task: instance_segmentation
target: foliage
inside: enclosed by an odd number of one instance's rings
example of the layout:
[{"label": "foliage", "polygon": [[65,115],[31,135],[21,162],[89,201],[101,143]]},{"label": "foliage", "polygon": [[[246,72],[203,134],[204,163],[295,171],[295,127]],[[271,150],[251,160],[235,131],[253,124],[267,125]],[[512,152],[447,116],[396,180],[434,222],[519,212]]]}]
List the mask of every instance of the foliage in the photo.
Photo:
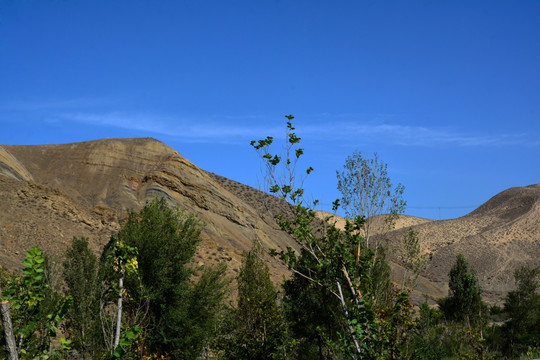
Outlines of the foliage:
[{"label": "foliage", "polygon": [[439,300],[439,305],[445,316],[449,320],[463,321],[470,325],[473,323],[480,323],[482,319],[482,311],[486,312],[481,297],[481,288],[479,284],[475,273],[473,269],[469,270],[468,262],[464,256],[460,254],[456,256],[456,261],[449,273],[449,293],[448,297]]},{"label": "foliage", "polygon": [[[290,115],[286,115],[286,130],[285,155],[270,154],[270,147],[274,141],[274,137],[268,136],[264,139],[251,141],[250,145],[253,147],[263,161],[265,172],[264,180],[265,180],[270,193],[275,195],[284,200],[290,201],[294,204],[301,204],[304,191],[302,187],[305,177],[299,177],[296,168],[299,159],[304,153],[304,148],[296,147],[301,140],[294,131],[295,129],[291,123],[295,116]],[[304,171],[307,176],[314,170],[311,166]],[[277,166],[281,163],[282,167]]]},{"label": "foliage", "polygon": [[428,306],[427,301],[420,305],[419,316],[416,322],[416,326],[412,329],[408,345],[406,358],[411,359],[481,359],[485,360],[498,358],[498,354],[492,351],[488,351],[489,345],[483,335],[480,327],[469,327],[465,322],[461,321],[445,320],[444,315],[438,308]]},{"label": "foliage", "polygon": [[11,314],[19,355],[31,359],[48,359],[54,357],[59,357],[63,350],[69,346],[69,342],[64,339],[61,343],[63,346],[53,349],[53,342],[57,337],[60,325],[72,301],[70,296],[64,297],[49,287],[46,282],[45,265],[46,261],[41,250],[35,247],[26,253],[26,259],[24,263],[23,275],[9,279],[2,295],[4,299],[9,300],[12,312]]},{"label": "foliage", "polygon": [[403,290],[407,287],[413,289],[416,287],[418,277],[421,271],[425,266],[427,262],[427,257],[421,253],[421,249],[419,240],[418,233],[411,228],[408,229],[403,238],[403,245],[404,251],[401,259],[405,269],[403,276],[401,289]]},{"label": "foliage", "polygon": [[98,320],[101,330],[101,352],[113,357],[119,354],[124,358],[138,358],[140,352],[139,343],[144,341],[143,334],[133,337],[125,337],[126,332],[132,331],[138,327],[142,330],[148,323],[148,317],[147,313],[148,303],[138,270],[137,251],[135,247],[127,245],[118,239],[118,235],[113,235],[105,246],[100,257],[98,275],[99,283],[99,316]]},{"label": "foliage", "polygon": [[233,312],[230,327],[230,335],[225,335],[221,344],[222,352],[221,359],[285,359],[288,348],[287,332],[283,316],[278,303],[278,293],[270,279],[269,270],[264,260],[264,251],[259,241],[255,240],[252,249],[244,255],[241,268],[238,277],[238,306]]},{"label": "foliage", "polygon": [[[403,199],[404,185],[398,184],[394,189],[388,175],[387,164],[380,160],[377,153],[371,158],[365,156],[356,150],[352,155],[347,157],[343,172],[336,171],[338,183],[337,187],[342,195],[340,203],[349,218],[359,217],[363,219],[361,226],[361,233],[365,247],[363,251],[359,240],[355,251],[358,255],[369,247],[375,248],[371,266],[367,267],[368,271],[366,275],[372,280],[375,286],[370,293],[375,304],[382,300],[387,305],[392,301],[391,290],[392,286],[389,277],[390,271],[385,258],[385,250],[381,245],[381,237],[376,237],[375,241],[371,241],[373,229],[379,232],[387,231],[394,228],[394,224],[399,214],[403,213],[406,205]],[[409,247],[407,253],[417,250]],[[412,263],[417,260],[409,259]],[[404,283],[401,290],[405,290]],[[417,239],[416,234],[412,239]]]},{"label": "foliage", "polygon": [[[126,276],[133,274],[138,280],[138,264],[137,257],[138,253],[137,248],[125,244],[121,241],[115,241],[111,253],[107,256],[112,262],[114,271],[118,279],[118,286],[116,290],[117,294],[117,301],[116,322],[113,346],[113,355],[116,357],[124,356],[130,352],[125,349],[132,347],[136,344],[134,335],[125,338],[126,331],[122,335],[122,320],[124,297],[128,294],[124,286],[124,280]],[[140,328],[136,325],[132,328],[135,329],[135,333],[140,333]],[[121,336],[124,341],[121,345]],[[133,333],[132,331],[126,333]]]},{"label": "foliage", "polygon": [[387,164],[380,160],[376,152],[372,158],[365,157],[362,153],[355,151],[352,155],[347,157],[345,163],[343,172],[336,171],[338,182],[337,188],[342,195],[341,204],[349,218],[360,216],[367,220],[363,224],[363,233],[365,242],[369,245],[374,217],[378,215],[385,215],[385,225],[391,229],[398,214],[403,213],[406,203],[403,199],[404,185],[398,184],[394,189],[387,172]]},{"label": "foliage", "polygon": [[118,346],[114,348],[112,355],[113,358],[120,358],[124,359],[131,358],[137,359],[134,355],[132,349],[138,342],[140,338],[141,334],[141,328],[136,325],[129,329],[124,329],[121,333],[118,344]]},{"label": "foliage", "polygon": [[504,350],[507,355],[516,356],[527,351],[529,348],[540,347],[540,295],[537,291],[539,287],[539,282],[538,277],[540,273],[540,268],[536,267],[523,266],[515,271],[514,275],[517,289],[508,293],[505,300],[504,308],[510,318],[503,327],[504,339],[505,346]]},{"label": "foliage", "polygon": [[189,265],[199,244],[202,225],[193,215],[187,215],[177,209],[169,207],[164,199],[155,199],[150,202],[138,213],[130,212],[126,223],[105,249],[106,254],[114,251],[116,242],[137,250],[137,272],[125,273],[126,327],[140,326],[143,334],[146,350],[159,355],[167,353],[173,358],[197,358],[212,335],[226,291],[228,282],[224,277],[225,266],[200,269],[200,280],[193,283],[192,276],[196,274],[196,269]]},{"label": "foliage", "polygon": [[98,355],[96,351],[104,347],[99,318],[100,310],[100,296],[102,292],[101,282],[98,277],[98,259],[88,247],[88,239],[84,238],[74,237],[71,246],[65,251],[65,259],[63,263],[63,270],[64,280],[66,287],[65,293],[73,298],[73,303],[66,315],[65,328],[72,341],[72,348],[78,352],[81,356],[87,357],[94,357]]},{"label": "foliage", "polygon": [[174,318],[176,322],[171,324],[177,327],[172,329],[171,336],[176,336],[177,348],[170,351],[171,358],[193,359],[200,357],[202,352],[213,352],[214,338],[220,330],[220,322],[225,310],[225,304],[224,300],[229,296],[229,289],[230,279],[225,277],[226,263],[221,263],[214,267],[204,267],[201,271],[199,280],[191,285],[180,308],[175,309]]},{"label": "foliage", "polygon": [[419,359],[444,358],[479,359],[492,359],[497,355],[490,350],[490,344],[486,339],[485,332],[493,330],[487,327],[488,307],[481,301],[481,289],[473,269],[469,269],[468,263],[463,255],[458,255],[455,263],[449,273],[449,296],[438,300],[439,309],[430,308],[426,302],[420,306],[420,316],[415,327],[411,333],[408,345],[408,353],[410,358]]},{"label": "foliage", "polygon": [[429,307],[427,300],[419,306],[419,317],[417,320],[416,325],[412,331],[410,342],[408,345],[408,358],[415,359],[440,359],[447,355],[450,355],[443,346],[442,336],[440,324],[440,319],[443,315],[437,310]]},{"label": "foliage", "polygon": [[[382,257],[376,255],[360,235],[364,222],[363,217],[358,216],[352,221],[347,221],[344,231],[338,229],[328,216],[323,226],[318,223],[313,210],[303,205],[302,195],[304,190],[290,186],[296,178],[294,172],[289,171],[290,165],[291,153],[295,154],[297,160],[303,153],[303,149],[294,149],[301,139],[295,135],[291,121],[295,117],[287,115],[287,139],[286,154],[282,156],[270,154],[269,147],[272,143],[272,138],[267,136],[266,140],[252,141],[251,144],[260,155],[270,175],[269,180],[272,184],[269,191],[289,200],[295,205],[295,215],[292,219],[282,216],[278,218],[281,228],[293,236],[301,250],[299,255],[290,248],[275,254],[286,262],[295,275],[295,279],[302,277],[310,282],[313,286],[319,286],[327,297],[333,297],[332,306],[332,311],[327,316],[333,324],[325,330],[336,329],[336,341],[331,345],[335,353],[340,352],[345,357],[356,358],[377,359],[395,357],[402,340],[399,334],[410,313],[407,294],[393,291],[384,291],[386,300],[378,302],[380,298],[378,290],[389,286],[387,265]],[[290,304],[294,302],[296,297],[306,296],[298,286],[288,286],[296,291],[287,294]],[[277,173],[282,159],[286,159],[283,165],[287,177],[281,178],[271,175]],[[378,269],[381,279],[376,279],[374,269]],[[307,288],[313,295],[312,288]],[[322,227],[323,231],[315,231]],[[311,172],[311,167],[306,172]]]},{"label": "foliage", "polygon": [[[297,341],[294,351],[294,359],[302,360],[321,359],[333,359],[341,351],[332,345],[338,342],[338,333],[343,331],[343,324],[335,320],[341,318],[341,306],[338,299],[324,288],[300,275],[294,274],[292,278],[283,283],[284,295],[283,303],[285,316],[288,320],[292,337]],[[310,256],[299,256],[297,266],[303,272],[312,265],[303,262],[309,262]]]}]

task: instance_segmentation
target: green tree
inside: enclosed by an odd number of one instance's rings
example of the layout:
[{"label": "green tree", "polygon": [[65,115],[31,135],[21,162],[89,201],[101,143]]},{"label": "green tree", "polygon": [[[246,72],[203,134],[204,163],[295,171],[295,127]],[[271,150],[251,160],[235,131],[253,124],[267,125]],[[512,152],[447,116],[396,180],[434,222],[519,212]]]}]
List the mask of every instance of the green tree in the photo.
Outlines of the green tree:
[{"label": "green tree", "polygon": [[[124,356],[125,352],[121,345],[123,307],[124,301],[124,296],[128,295],[124,288],[124,279],[130,274],[138,275],[137,249],[134,247],[125,245],[122,241],[117,241],[114,243],[113,252],[108,256],[112,259],[113,265],[113,269],[116,273],[118,278],[116,320],[113,344],[113,356],[118,357]],[[140,332],[140,327],[137,325],[131,330],[124,333],[130,334],[127,339],[124,340],[124,346],[128,346],[132,345],[132,341],[125,341],[128,339],[131,340],[135,339],[135,332]]]},{"label": "green tree", "polygon": [[[403,199],[404,187],[401,183],[394,188],[388,175],[387,164],[380,160],[376,152],[372,158],[367,157],[360,152],[356,151],[346,158],[343,172],[336,171],[338,182],[337,188],[342,195],[341,204],[349,218],[360,216],[365,219],[362,227],[364,240],[369,246],[373,226],[375,226],[376,216],[384,215],[384,219],[381,223],[388,229],[392,229],[396,217],[404,211],[406,203]],[[374,244],[377,248],[379,243]],[[385,230],[380,228],[377,230]]]},{"label": "green tree", "polygon": [[461,254],[456,256],[456,261],[449,273],[449,296],[440,300],[439,305],[444,314],[447,319],[452,320],[464,321],[470,328],[472,323],[476,323],[482,320],[482,315],[483,305],[481,297],[481,288],[478,282],[474,269],[469,269],[469,264],[465,257]]},{"label": "green tree", "polygon": [[538,277],[540,273],[540,268],[536,267],[524,266],[515,271],[514,274],[517,289],[508,293],[505,300],[504,308],[509,317],[503,328],[505,343],[505,352],[510,356],[517,356],[525,351],[530,347],[540,347],[540,296],[537,291],[539,287],[539,282]]},{"label": "green tree", "polygon": [[[486,341],[484,337],[484,333],[488,311],[486,306],[481,299],[481,288],[478,282],[474,269],[469,269],[469,265],[466,259],[462,254],[456,256],[456,261],[449,273],[449,296],[438,300],[438,304],[446,319],[448,328],[453,328],[457,326],[464,328],[462,332],[466,335],[458,349],[459,353],[464,356],[472,356],[483,359],[486,355]],[[456,336],[450,336],[449,339],[456,338]]]},{"label": "green tree", "polygon": [[[200,234],[203,225],[192,215],[188,215],[178,209],[168,206],[164,198],[150,201],[139,213],[130,212],[127,221],[105,250],[110,253],[118,241],[137,250],[138,271],[132,274],[126,274],[123,286],[126,296],[125,310],[127,317],[126,325],[137,325],[144,332],[146,349],[152,353],[167,354],[174,359],[192,359],[198,357],[213,335],[229,282],[224,276],[225,265],[214,268],[196,268],[190,264],[200,241]],[[193,277],[198,271],[200,280],[194,283]],[[146,318],[140,318],[147,313]]]},{"label": "green tree", "polygon": [[[394,187],[388,175],[387,164],[381,161],[376,152],[371,159],[360,152],[356,151],[346,158],[343,172],[336,171],[337,179],[337,187],[342,195],[340,205],[344,208],[348,218],[360,217],[364,220],[361,227],[363,240],[366,247],[372,247],[375,251],[368,275],[373,279],[374,290],[370,293],[374,301],[385,301],[390,297],[391,287],[389,280],[390,270],[385,259],[386,254],[385,250],[381,245],[381,236],[372,237],[373,233],[379,233],[392,230],[398,215],[404,212],[407,203],[403,200],[404,187],[401,183]],[[356,253],[360,254],[362,243],[358,241]]]},{"label": "green tree", "polygon": [[238,278],[238,306],[233,312],[231,335],[224,337],[222,344],[222,359],[251,359],[256,360],[285,359],[288,348],[287,332],[283,316],[278,303],[278,293],[271,281],[268,267],[265,262],[263,248],[259,241],[255,240],[252,249],[244,255]]},{"label": "green tree", "polygon": [[419,311],[419,316],[411,335],[408,352],[408,358],[413,359],[440,359],[449,354],[445,350],[442,345],[441,334],[440,318],[442,315],[438,310],[430,308],[426,300],[424,303],[420,304]]},{"label": "green tree", "polygon": [[[295,277],[302,277],[314,286],[319,286],[322,292],[333,298],[333,311],[325,315],[333,322],[332,328],[337,328],[337,341],[331,345],[334,351],[351,358],[377,359],[397,356],[396,352],[400,345],[401,339],[398,335],[399,324],[410,311],[407,293],[391,292],[386,302],[375,304],[376,295],[375,286],[391,283],[387,280],[376,281],[372,273],[373,269],[380,271],[381,277],[389,274],[383,257],[376,256],[374,250],[368,247],[360,234],[365,220],[359,215],[352,221],[348,221],[344,231],[337,228],[331,217],[326,218],[322,225],[317,219],[315,211],[303,205],[303,189],[292,186],[297,178],[296,172],[287,170],[293,162],[303,155],[303,148],[296,148],[301,139],[295,134],[292,124],[293,116],[287,115],[287,145],[283,156],[270,153],[273,137],[257,141],[252,141],[251,144],[260,156],[270,175],[270,192],[295,204],[295,212],[292,217],[285,214],[277,218],[281,228],[292,235],[300,249],[300,254],[290,248],[275,254],[288,264]],[[279,173],[280,163],[285,169],[285,178],[271,175]],[[287,295],[295,296],[304,295],[297,286],[293,286],[294,292]],[[313,169],[309,167],[305,173],[310,173]],[[289,300],[294,303],[294,297]]]},{"label": "green tree", "polygon": [[470,331],[466,330],[462,322],[444,321],[442,312],[436,308],[431,308],[428,304],[426,298],[426,302],[422,303],[419,308],[419,315],[409,337],[408,347],[405,358],[412,359],[448,359],[452,358],[476,359],[481,358],[470,345]]},{"label": "green tree", "polygon": [[73,298],[73,303],[66,315],[65,327],[72,341],[72,348],[78,352],[80,356],[85,358],[89,357],[91,358],[97,355],[96,350],[103,349],[103,339],[101,335],[101,331],[99,319],[100,310],[99,309],[101,290],[101,283],[98,277],[98,260],[96,256],[88,247],[88,239],[84,238],[74,237],[71,245],[66,251],[64,256],[63,269],[64,280],[66,287],[65,293]]},{"label": "green tree", "polygon": [[34,246],[26,255],[25,265],[22,276],[13,277],[7,281],[7,287],[2,291],[3,300],[8,300],[11,306],[11,315],[18,355],[33,359],[47,359],[53,356],[59,357],[62,350],[70,343],[62,338],[61,341],[62,347],[55,347],[53,341],[57,339],[60,324],[72,302],[72,298],[63,296],[49,286],[46,281],[46,260],[41,250]]},{"label": "green tree", "polygon": [[338,333],[343,331],[343,323],[337,319],[342,319],[342,309],[339,300],[324,287],[302,275],[310,273],[310,269],[318,265],[311,256],[301,254],[297,259],[295,265],[295,272],[292,277],[283,283],[284,295],[283,303],[284,311],[290,327],[291,334],[297,343],[295,347],[294,358],[299,360],[326,359],[335,359],[337,348],[333,345],[339,341]]}]

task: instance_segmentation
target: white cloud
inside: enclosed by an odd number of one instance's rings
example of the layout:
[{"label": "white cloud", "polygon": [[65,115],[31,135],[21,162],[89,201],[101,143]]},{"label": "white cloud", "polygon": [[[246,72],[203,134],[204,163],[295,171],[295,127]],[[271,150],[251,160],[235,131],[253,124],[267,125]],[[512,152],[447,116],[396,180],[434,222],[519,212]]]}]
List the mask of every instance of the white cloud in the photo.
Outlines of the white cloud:
[{"label": "white cloud", "polygon": [[[16,102],[0,104],[0,109],[6,109],[46,113],[49,122],[57,121],[81,123],[95,126],[110,127],[140,132],[145,136],[152,134],[176,138],[188,142],[237,144],[271,135],[277,138],[284,134],[283,122],[270,122],[265,115],[225,115],[208,119],[167,116],[150,113],[132,113],[117,111],[105,112],[85,111],[89,108],[112,104],[104,99],[90,98],[75,99],[44,102]],[[394,115],[390,114],[371,116],[372,121],[367,114],[320,114],[310,123],[296,121],[299,135],[307,140],[328,141],[373,143],[403,146],[432,147],[450,146],[469,147],[504,146],[510,145],[519,146],[539,146],[540,142],[528,134],[487,134],[470,133],[443,128],[392,124],[396,121]],[[70,111],[82,108],[86,110],[80,111]]]},{"label": "white cloud", "polygon": [[[351,121],[341,121],[330,124],[326,123],[313,123],[309,125],[299,126],[300,135],[312,139],[316,138],[327,141],[343,141],[361,138],[367,142],[377,142],[405,146],[422,146],[426,147],[443,146],[460,146],[464,147],[516,145],[535,146],[540,144],[536,141],[532,141],[524,134],[507,134],[485,135],[461,133],[445,129],[389,124],[361,124]],[[141,114],[133,115],[117,112],[100,114],[84,113],[68,113],[62,114],[62,119],[100,126],[108,126],[175,137],[186,141],[199,142],[230,143],[244,143],[247,139],[263,137],[269,135],[278,136],[284,132],[283,128],[257,125],[252,122],[248,124],[244,121],[234,123],[230,121],[233,117],[228,116],[224,116],[224,122],[195,119],[180,119],[173,117],[148,114]],[[251,117],[234,117],[236,119],[256,121],[265,119],[261,115]]]},{"label": "white cloud", "polygon": [[360,124],[349,121],[338,122],[333,123],[331,129],[326,125],[318,125],[308,126],[305,130],[312,134],[328,140],[345,141],[348,139],[361,139],[366,142],[375,142],[406,146],[423,146],[427,147],[442,146],[460,146],[464,147],[473,146],[490,146],[517,145],[536,146],[540,144],[536,141],[532,141],[524,134],[506,134],[486,135],[461,133],[446,129],[417,126],[400,125],[390,124]]},{"label": "white cloud", "polygon": [[269,132],[282,131],[280,128],[272,129],[265,127],[253,125],[237,124],[233,124],[229,122],[223,122],[209,121],[197,119],[181,119],[172,117],[149,114],[143,114],[131,115],[126,113],[116,112],[99,114],[77,112],[79,113],[64,113],[59,116],[65,121],[78,122],[98,126],[107,126],[167,136],[172,137],[191,142],[234,143],[245,143],[248,139],[260,137]]}]

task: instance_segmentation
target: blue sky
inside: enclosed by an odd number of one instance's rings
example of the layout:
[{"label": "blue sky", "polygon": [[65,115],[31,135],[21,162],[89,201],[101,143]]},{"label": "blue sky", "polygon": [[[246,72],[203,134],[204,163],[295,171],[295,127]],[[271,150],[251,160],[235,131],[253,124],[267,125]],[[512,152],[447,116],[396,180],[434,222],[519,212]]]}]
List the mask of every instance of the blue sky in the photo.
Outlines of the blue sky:
[{"label": "blue sky", "polygon": [[392,181],[406,186],[407,214],[436,219],[462,216],[504,189],[540,182],[540,1],[166,1],[76,1],[0,1],[0,144],[33,144],[62,143],[114,137],[153,137],[165,142],[200,167],[258,188],[259,161],[248,142],[270,135],[279,138],[284,136],[285,114],[294,114],[298,136],[302,137],[306,155],[301,166],[316,168],[305,184],[308,194],[328,205],[339,196],[336,186],[336,172],[356,149],[369,155],[376,151],[388,165]]}]

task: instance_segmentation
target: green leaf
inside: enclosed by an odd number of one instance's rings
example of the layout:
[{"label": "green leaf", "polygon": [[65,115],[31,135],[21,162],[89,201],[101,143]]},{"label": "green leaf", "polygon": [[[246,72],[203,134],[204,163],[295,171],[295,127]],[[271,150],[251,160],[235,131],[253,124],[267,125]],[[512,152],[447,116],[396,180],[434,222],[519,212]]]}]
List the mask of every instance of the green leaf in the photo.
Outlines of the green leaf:
[{"label": "green leaf", "polygon": [[270,163],[275,166],[278,165],[281,159],[282,158],[276,155],[270,160],[269,161]]},{"label": "green leaf", "polygon": [[71,345],[72,341],[66,339],[62,337],[61,336],[60,341],[63,350],[71,350]]},{"label": "green leaf", "polygon": [[126,347],[130,345],[131,343],[128,339],[124,339],[124,338],[119,341],[119,346]]}]

